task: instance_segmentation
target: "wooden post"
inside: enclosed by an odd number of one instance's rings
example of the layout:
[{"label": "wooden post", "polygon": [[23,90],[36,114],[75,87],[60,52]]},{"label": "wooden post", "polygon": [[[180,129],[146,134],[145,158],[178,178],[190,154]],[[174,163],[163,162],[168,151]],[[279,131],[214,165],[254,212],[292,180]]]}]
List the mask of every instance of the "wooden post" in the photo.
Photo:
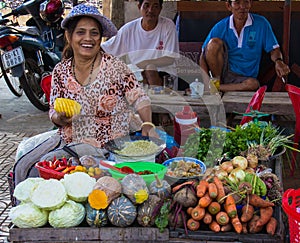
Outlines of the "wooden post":
[{"label": "wooden post", "polygon": [[123,25],[124,25],[125,18],[124,17],[124,1],[116,0],[106,0],[104,1],[103,2],[103,14],[112,20],[112,21],[116,26],[118,29]]},{"label": "wooden post", "polygon": [[[283,32],[282,51],[285,63],[288,65],[289,65],[289,51],[290,35],[291,15],[291,0],[285,0],[285,2],[283,12]],[[273,86],[272,91],[285,91],[284,84],[281,78],[278,77],[277,76]]]}]

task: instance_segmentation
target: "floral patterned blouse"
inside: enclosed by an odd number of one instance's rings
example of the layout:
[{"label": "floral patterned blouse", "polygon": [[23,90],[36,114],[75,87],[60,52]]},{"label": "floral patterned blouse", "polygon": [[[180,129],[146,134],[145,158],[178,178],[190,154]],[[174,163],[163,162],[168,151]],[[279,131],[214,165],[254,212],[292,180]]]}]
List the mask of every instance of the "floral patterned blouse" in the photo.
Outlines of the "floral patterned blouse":
[{"label": "floral patterned blouse", "polygon": [[59,132],[66,143],[74,142],[83,143],[87,143],[97,147],[101,147],[110,140],[125,135],[129,134],[129,126],[131,110],[130,106],[136,110],[144,106],[150,105],[150,99],[145,93],[133,74],[126,64],[117,58],[102,52],[102,58],[98,72],[95,80],[88,85],[83,86],[76,81],[72,72],[72,58],[64,60],[56,65],[53,72],[51,87],[50,108],[49,114],[50,119],[54,113],[54,102],[57,97],[68,98],[76,101],[81,104],[81,110],[80,115],[73,120],[71,125],[59,128]]}]

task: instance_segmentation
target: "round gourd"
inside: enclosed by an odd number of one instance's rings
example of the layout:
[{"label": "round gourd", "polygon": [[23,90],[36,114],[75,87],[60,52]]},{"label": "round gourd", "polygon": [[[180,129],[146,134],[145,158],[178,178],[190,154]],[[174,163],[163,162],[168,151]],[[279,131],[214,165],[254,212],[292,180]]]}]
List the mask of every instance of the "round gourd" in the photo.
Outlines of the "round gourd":
[{"label": "round gourd", "polygon": [[160,199],[158,196],[154,195],[149,195],[149,197],[147,201],[146,201],[138,207],[138,213],[137,220],[140,225],[145,227],[149,227],[154,225],[155,221],[155,217],[153,217],[153,213],[155,208],[159,204],[160,200]]},{"label": "round gourd", "polygon": [[137,215],[136,207],[133,204],[129,199],[124,196],[121,196],[121,197],[114,199],[107,209],[108,217],[109,221],[114,225],[120,227],[125,227],[131,225],[134,221]]},{"label": "round gourd", "polygon": [[87,222],[89,226],[99,227],[99,228],[106,225],[108,223],[108,219],[106,210],[99,209],[99,210],[92,208],[87,202],[86,207],[86,222]]},{"label": "round gourd", "polygon": [[148,199],[149,191],[146,184],[144,180],[140,175],[136,174],[128,174],[123,178],[121,183],[122,187],[123,193],[126,196],[135,204],[140,204],[147,200]]},{"label": "round gourd", "polygon": [[167,181],[165,180],[160,180],[157,175],[158,174],[155,174],[155,178],[156,180],[151,183],[149,187],[150,194],[153,194],[158,196],[159,198],[164,199],[170,196],[171,192],[171,187]]},{"label": "round gourd", "polygon": [[110,176],[104,176],[100,178],[99,178],[94,186],[94,189],[98,189],[103,191],[106,193],[108,204],[110,204],[112,200],[119,197],[121,194],[122,190],[120,182],[114,178],[113,178]]}]

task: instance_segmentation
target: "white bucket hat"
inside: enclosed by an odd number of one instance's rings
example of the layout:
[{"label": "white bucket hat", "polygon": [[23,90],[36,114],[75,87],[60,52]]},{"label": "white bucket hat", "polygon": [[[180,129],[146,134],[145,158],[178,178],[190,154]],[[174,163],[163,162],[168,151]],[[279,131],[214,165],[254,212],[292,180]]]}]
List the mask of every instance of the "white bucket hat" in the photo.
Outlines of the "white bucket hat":
[{"label": "white bucket hat", "polygon": [[63,21],[62,20],[61,26],[63,29],[67,29],[67,27],[70,21],[74,18],[78,16],[87,16],[91,17],[95,19],[101,24],[103,32],[103,37],[111,37],[117,34],[117,29],[116,27],[111,20],[106,17],[100,13],[96,7],[94,6],[83,4],[79,4],[74,7]]}]

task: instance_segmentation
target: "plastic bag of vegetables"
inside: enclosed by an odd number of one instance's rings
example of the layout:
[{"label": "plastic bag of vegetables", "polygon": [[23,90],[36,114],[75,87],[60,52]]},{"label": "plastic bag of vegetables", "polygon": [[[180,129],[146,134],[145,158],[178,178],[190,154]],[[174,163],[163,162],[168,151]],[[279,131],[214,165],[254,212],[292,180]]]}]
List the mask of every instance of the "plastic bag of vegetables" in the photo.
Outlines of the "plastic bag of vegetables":
[{"label": "plastic bag of vegetables", "polygon": [[85,209],[83,205],[79,203],[77,203],[71,200],[67,200],[65,204],[60,208],[52,211],[49,214],[49,223],[52,227],[57,228],[65,228],[78,226],[83,220],[85,217]]},{"label": "plastic bag of vegetables", "polygon": [[48,179],[50,180],[45,180],[38,183],[36,187],[33,189],[31,194],[30,199],[35,205],[42,209],[48,210],[52,210],[56,209],[60,207],[65,203],[67,199],[67,195],[66,190],[64,186],[61,182],[61,181],[54,179]]},{"label": "plastic bag of vegetables", "polygon": [[48,212],[44,210],[39,208],[32,203],[25,203],[12,208],[11,209],[9,213],[9,217],[11,220],[13,224],[20,228],[32,228],[41,227],[45,225],[47,223],[48,219]]},{"label": "plastic bag of vegetables", "polygon": [[61,180],[64,185],[67,192],[68,197],[74,201],[77,202],[85,202],[93,189],[93,188],[96,183],[96,179],[83,172],[75,172],[77,173],[70,174],[66,174],[62,180]]}]

